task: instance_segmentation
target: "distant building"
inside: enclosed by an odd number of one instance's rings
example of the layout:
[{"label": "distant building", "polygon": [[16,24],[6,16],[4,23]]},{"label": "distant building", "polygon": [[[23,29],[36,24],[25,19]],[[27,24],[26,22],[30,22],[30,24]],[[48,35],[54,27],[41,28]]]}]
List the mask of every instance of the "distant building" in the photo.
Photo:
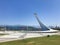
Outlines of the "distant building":
[{"label": "distant building", "polygon": [[38,28],[30,26],[0,26],[1,31],[2,29],[5,30],[10,31],[8,30],[13,31],[23,31],[21,30],[26,31],[39,31],[41,29],[39,28]]}]

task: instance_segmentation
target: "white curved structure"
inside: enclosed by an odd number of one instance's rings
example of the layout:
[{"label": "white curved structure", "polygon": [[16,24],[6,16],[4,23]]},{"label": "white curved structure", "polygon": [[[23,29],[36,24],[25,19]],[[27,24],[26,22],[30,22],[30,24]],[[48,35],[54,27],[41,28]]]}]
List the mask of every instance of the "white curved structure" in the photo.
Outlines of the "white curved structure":
[{"label": "white curved structure", "polygon": [[41,30],[37,32],[46,33],[54,33],[58,32],[58,30],[54,30],[47,27],[41,22],[37,16],[37,14],[35,12],[34,14],[41,28]]}]

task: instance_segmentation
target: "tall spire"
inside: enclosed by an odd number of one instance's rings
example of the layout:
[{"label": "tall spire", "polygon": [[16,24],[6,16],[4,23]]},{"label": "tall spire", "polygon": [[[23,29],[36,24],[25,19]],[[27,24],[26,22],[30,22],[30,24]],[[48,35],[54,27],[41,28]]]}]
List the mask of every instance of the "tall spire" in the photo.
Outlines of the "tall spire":
[{"label": "tall spire", "polygon": [[40,26],[42,31],[49,30],[39,19],[37,16],[37,13],[34,13],[35,16]]}]

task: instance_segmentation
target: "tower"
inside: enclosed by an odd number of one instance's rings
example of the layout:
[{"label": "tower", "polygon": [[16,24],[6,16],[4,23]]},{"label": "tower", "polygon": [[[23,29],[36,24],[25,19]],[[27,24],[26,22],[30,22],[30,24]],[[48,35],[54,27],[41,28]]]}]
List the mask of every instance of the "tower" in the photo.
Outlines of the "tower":
[{"label": "tower", "polygon": [[47,27],[41,22],[37,16],[37,13],[34,13],[34,15],[36,18],[41,28],[41,31],[44,31],[49,30],[48,27]]}]

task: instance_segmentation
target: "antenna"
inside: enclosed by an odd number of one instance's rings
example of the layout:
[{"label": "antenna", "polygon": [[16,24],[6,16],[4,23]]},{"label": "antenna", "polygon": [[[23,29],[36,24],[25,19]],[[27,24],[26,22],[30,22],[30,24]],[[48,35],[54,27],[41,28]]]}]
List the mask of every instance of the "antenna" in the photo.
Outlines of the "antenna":
[{"label": "antenna", "polygon": [[47,30],[49,30],[39,19],[36,12],[35,14],[34,12],[34,15],[36,18],[40,26],[42,31]]}]

